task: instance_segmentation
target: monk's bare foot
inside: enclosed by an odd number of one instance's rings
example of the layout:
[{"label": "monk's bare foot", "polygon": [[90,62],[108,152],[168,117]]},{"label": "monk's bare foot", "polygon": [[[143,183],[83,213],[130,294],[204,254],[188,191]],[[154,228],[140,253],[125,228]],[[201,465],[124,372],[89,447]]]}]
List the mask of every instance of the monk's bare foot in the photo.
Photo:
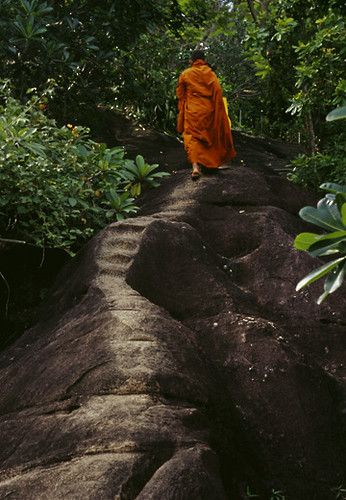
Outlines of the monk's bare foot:
[{"label": "monk's bare foot", "polygon": [[201,175],[201,171],[199,165],[196,163],[195,162],[192,166],[192,171],[191,176],[193,180],[197,180]]}]

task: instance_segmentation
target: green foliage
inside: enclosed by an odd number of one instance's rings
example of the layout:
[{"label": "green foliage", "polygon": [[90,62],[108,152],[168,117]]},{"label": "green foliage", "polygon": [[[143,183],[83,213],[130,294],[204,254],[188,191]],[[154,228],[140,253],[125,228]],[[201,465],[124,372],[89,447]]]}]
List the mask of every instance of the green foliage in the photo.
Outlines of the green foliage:
[{"label": "green foliage", "polygon": [[221,79],[225,93],[229,98],[233,123],[237,122],[236,116],[242,108],[243,117],[255,124],[253,108],[247,104],[255,83],[253,65],[246,60],[241,41],[244,32],[241,19],[242,13],[233,11],[232,2],[223,0],[179,0],[179,26],[174,29],[167,29],[167,25],[158,26],[149,33],[144,33],[138,38],[133,51],[124,52],[119,65],[119,70],[126,84],[117,86],[116,97],[118,107],[145,123],[170,132],[176,132],[176,105],[175,90],[179,73],[189,65],[189,57],[192,50],[198,46],[205,47],[208,60]]},{"label": "green foliage", "polygon": [[96,143],[89,138],[88,129],[70,124],[60,127],[44,113],[45,103],[52,91],[51,86],[43,96],[32,95],[25,105],[12,97],[7,82],[1,86],[0,125],[0,181],[2,188],[0,199],[0,234],[5,237],[21,239],[39,246],[60,247],[72,252],[96,230],[115,220],[120,220],[137,212],[138,208],[134,203],[140,191],[133,189],[134,183],[141,185],[146,183],[150,186],[158,185],[157,179],[166,174],[157,171],[158,165],[148,166],[140,156],[136,162],[124,159],[124,148],[108,148],[103,144]]},{"label": "green foliage", "polygon": [[179,66],[180,52],[177,35],[169,31],[156,28],[154,33],[141,35],[137,42],[135,51],[124,54],[119,66],[121,77],[126,84],[120,85],[115,89],[117,106],[129,116],[134,117],[144,123],[166,131],[175,132],[176,108],[175,89],[179,72],[183,65]]},{"label": "green foliage", "polygon": [[[340,134],[340,136],[330,147],[330,154],[326,153],[317,153],[310,156],[306,155],[302,155],[292,161],[293,171],[288,176],[289,180],[305,186],[314,188],[318,186],[323,180],[327,178],[334,182],[342,184],[346,183],[346,149],[345,142],[340,140],[345,136]],[[335,121],[346,117],[346,107],[338,107],[330,112],[325,119],[329,122]]]},{"label": "green foliage", "polygon": [[[284,493],[280,490],[272,489],[271,491],[269,500],[285,500],[286,497],[285,497]],[[246,499],[251,499],[260,498],[260,495],[257,494],[252,492],[249,486],[247,485],[245,496]]]},{"label": "green foliage", "polygon": [[300,39],[295,47],[295,51],[297,58],[295,87],[299,90],[292,98],[292,104],[289,109],[292,113],[299,112],[307,108],[323,110],[332,104],[340,104],[346,98],[346,83],[343,64],[344,42],[346,33],[345,22],[342,15],[338,13],[337,9],[333,10],[333,2],[330,2],[331,8],[326,12],[316,19],[320,12],[315,8],[316,14],[308,18],[309,40]]},{"label": "green foliage", "polygon": [[114,89],[125,84],[121,71],[123,58],[132,50],[137,40],[143,33],[151,31],[163,23],[172,28],[179,23],[179,13],[176,0],[128,0],[124,2],[105,0],[94,1],[90,0],[67,0],[63,2],[56,2],[52,0],[0,0],[0,78],[10,78],[15,86],[16,96],[23,98],[28,87],[43,87],[48,78],[55,78],[60,88],[52,105],[55,115],[64,119],[83,104],[95,104],[96,100],[106,100],[110,102],[114,100]]},{"label": "green foliage", "polygon": [[248,485],[247,486],[245,494],[245,498],[248,499],[260,498],[259,497],[259,495],[255,493],[253,493]]},{"label": "green foliage", "polygon": [[272,489],[271,494],[270,500],[284,500],[287,498],[281,490]]},{"label": "green foliage", "polygon": [[[15,88],[15,96],[23,98],[28,87],[42,88],[48,78],[54,78],[59,86],[54,100],[50,102],[50,113],[62,122],[98,103],[116,107],[144,122],[168,131],[175,131],[176,105],[174,91],[178,74],[187,65],[189,52],[198,45],[206,48],[210,62],[220,78],[229,101],[233,123],[256,132],[296,140],[299,131],[302,140],[311,141],[311,124],[322,145],[329,142],[322,119],[323,113],[333,105],[342,105],[346,95],[346,82],[343,69],[345,28],[343,8],[339,1],[331,0],[322,3],[315,0],[282,0],[276,2],[245,0],[131,0],[124,2],[101,0],[95,3],[90,0],[56,2],[52,0],[0,0],[0,77],[12,78]],[[254,17],[250,14],[249,5],[254,8]],[[340,133],[336,125],[331,134]],[[286,114],[288,108],[294,115]]]},{"label": "green foliage", "polygon": [[346,500],[346,489],[342,484],[337,487],[333,488],[332,490],[335,495],[335,500]]},{"label": "green foliage", "polygon": [[341,119],[346,118],[346,106],[342,106],[335,109],[328,114],[326,118],[327,121],[333,121]]},{"label": "green foliage", "polygon": [[335,259],[330,261],[313,271],[301,280],[296,287],[297,291],[323,277],[327,276],[324,283],[324,293],[319,297],[318,301],[319,305],[327,296],[335,291],[342,285],[346,271],[346,186],[342,186],[332,183],[321,184],[321,188],[330,191],[324,198],[319,201],[317,208],[311,207],[304,207],[299,213],[300,217],[306,221],[317,226],[329,232],[324,234],[308,233],[302,233],[297,236],[294,243],[295,248],[299,250],[308,251],[311,256],[318,257],[322,257],[337,254],[341,255]]},{"label": "green foliage", "polygon": [[296,183],[309,188],[316,188],[327,178],[336,183],[346,183],[346,147],[335,145],[334,151],[327,153],[317,153],[313,155],[301,155],[292,161],[293,171],[288,174],[288,179]]},{"label": "green foliage", "polygon": [[169,175],[167,172],[157,172],[158,164],[153,164],[151,165],[147,164],[142,156],[139,154],[136,158],[135,162],[127,160],[124,164],[124,168],[120,175],[122,179],[126,182],[125,189],[130,191],[133,196],[139,196],[141,193],[143,184],[152,187],[157,187],[161,184],[157,180]]},{"label": "green foliage", "polygon": [[[324,117],[330,106],[342,104],[346,97],[346,84],[344,68],[346,27],[345,26],[345,9],[338,0],[328,0],[321,2],[314,0],[281,0],[277,2],[253,2],[249,0],[255,10],[256,20],[248,21],[246,41],[249,54],[256,67],[257,74],[263,81],[261,96],[264,104],[263,108],[268,115],[267,126],[267,133],[279,134],[284,137],[285,128],[292,138],[298,129],[301,137],[313,151],[319,144],[323,146],[329,143],[330,134],[326,132]],[[340,131],[335,127],[333,132],[334,138]],[[285,115],[285,110],[292,115]]]}]

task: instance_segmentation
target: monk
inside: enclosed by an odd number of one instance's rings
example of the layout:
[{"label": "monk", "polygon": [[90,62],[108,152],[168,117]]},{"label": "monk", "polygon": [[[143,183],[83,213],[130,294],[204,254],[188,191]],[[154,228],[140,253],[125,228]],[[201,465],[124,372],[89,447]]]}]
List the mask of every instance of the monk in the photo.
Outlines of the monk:
[{"label": "monk", "polygon": [[235,157],[236,153],[234,146],[228,117],[223,100],[221,86],[215,74],[206,62],[204,52],[200,50],[194,50],[190,60],[191,66],[180,74],[177,88],[178,106],[179,111],[177,128],[178,132],[183,134],[184,144],[188,159],[192,165],[192,176],[194,180],[199,178],[201,174],[201,165],[209,169],[215,169]]}]

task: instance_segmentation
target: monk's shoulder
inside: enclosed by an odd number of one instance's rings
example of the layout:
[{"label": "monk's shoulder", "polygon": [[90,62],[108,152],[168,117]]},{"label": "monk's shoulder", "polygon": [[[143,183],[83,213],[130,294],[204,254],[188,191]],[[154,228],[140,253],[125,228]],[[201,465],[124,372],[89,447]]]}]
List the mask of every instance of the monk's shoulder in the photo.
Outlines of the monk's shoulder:
[{"label": "monk's shoulder", "polygon": [[200,77],[202,73],[201,68],[198,66],[191,66],[183,71],[182,74],[182,78],[186,81],[194,81]]},{"label": "monk's shoulder", "polygon": [[190,74],[191,76],[192,70],[194,68],[190,67],[188,68],[186,68],[181,74],[182,77],[188,77]]},{"label": "monk's shoulder", "polygon": [[216,74],[208,65],[205,69],[205,72],[210,78],[218,80],[216,79],[218,79]]},{"label": "monk's shoulder", "polygon": [[184,70],[180,73],[179,78],[178,80],[181,85],[183,83],[186,82],[188,75],[187,71],[188,71],[189,68]]},{"label": "monk's shoulder", "polygon": [[196,79],[201,80],[199,79],[213,80],[217,80],[217,79],[216,75],[208,65],[204,65],[202,66],[192,66],[186,69],[181,73],[180,78],[181,81],[195,81]]}]

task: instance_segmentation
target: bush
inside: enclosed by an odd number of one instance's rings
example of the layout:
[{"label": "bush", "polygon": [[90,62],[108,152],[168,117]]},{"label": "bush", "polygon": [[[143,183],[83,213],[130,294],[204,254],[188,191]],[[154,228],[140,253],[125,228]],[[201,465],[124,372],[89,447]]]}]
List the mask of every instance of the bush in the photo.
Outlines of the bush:
[{"label": "bush", "polygon": [[342,184],[346,184],[346,151],[342,152],[340,147],[339,151],[335,148],[335,154],[328,154],[318,153],[311,156],[305,155],[301,155],[292,161],[293,171],[288,174],[288,179],[296,183],[309,188],[317,188],[326,178],[331,182]]},{"label": "bush", "polygon": [[[346,151],[345,142],[346,136],[343,130],[325,153],[317,153],[310,156],[306,155],[302,155],[291,162],[295,169],[287,176],[289,180],[307,187],[317,188],[325,179],[338,184],[346,184]],[[342,107],[338,107],[331,111],[326,117],[327,122],[334,122],[346,118],[346,106]]]},{"label": "bush", "polygon": [[135,204],[135,197],[140,194],[142,184],[158,185],[157,179],[168,174],[157,171],[158,165],[147,166],[141,156],[135,161],[125,159],[124,149],[120,147],[110,149],[89,139],[89,129],[69,124],[60,128],[45,113],[49,96],[53,92],[51,84],[43,96],[37,96],[31,91],[32,96],[24,105],[12,97],[6,81],[0,87],[0,181],[2,188],[0,199],[0,236],[21,239],[36,245],[62,248],[71,253],[97,230],[115,220],[120,220],[136,213],[138,208]]},{"label": "bush", "polygon": [[41,88],[49,78],[55,78],[59,86],[59,91],[54,102],[56,118],[65,120],[74,113],[79,111],[81,106],[94,106],[96,102],[114,102],[114,88],[126,85],[120,70],[121,61],[133,52],[133,48],[139,35],[153,30],[155,26],[171,22],[171,6],[177,2],[169,0],[131,0],[112,2],[108,0],[67,0],[58,2],[53,0],[0,0],[0,78],[11,78],[15,87],[16,96],[22,98],[27,88],[33,86]]}]

